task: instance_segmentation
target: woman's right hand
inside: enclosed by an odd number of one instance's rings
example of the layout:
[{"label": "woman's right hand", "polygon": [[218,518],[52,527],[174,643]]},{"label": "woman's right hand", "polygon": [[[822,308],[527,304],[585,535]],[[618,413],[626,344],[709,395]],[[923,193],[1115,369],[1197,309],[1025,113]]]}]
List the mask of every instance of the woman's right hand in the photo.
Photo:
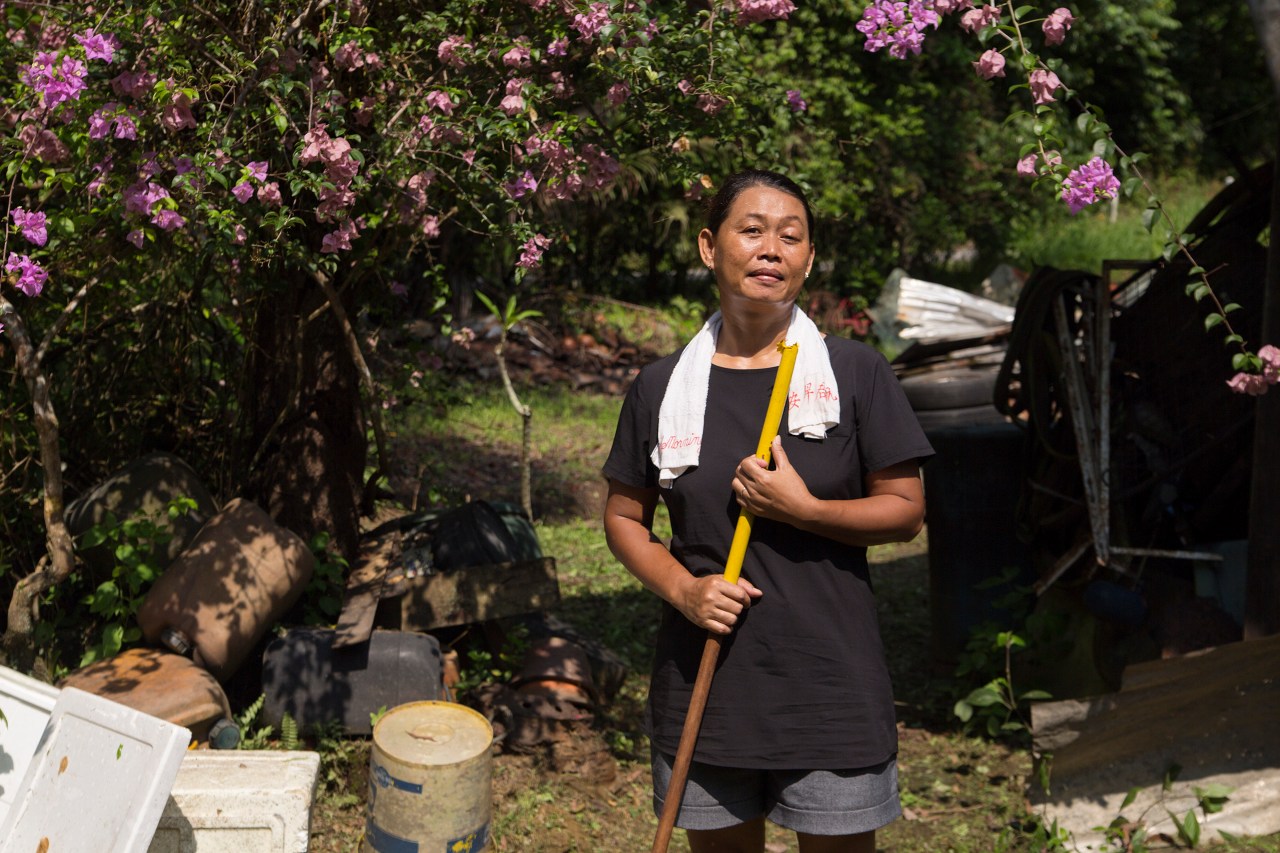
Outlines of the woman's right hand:
[{"label": "woman's right hand", "polygon": [[727,635],[753,600],[758,599],[763,593],[746,579],[739,577],[736,584],[730,584],[721,574],[701,577],[690,576],[671,603],[686,617],[695,624],[713,633]]}]

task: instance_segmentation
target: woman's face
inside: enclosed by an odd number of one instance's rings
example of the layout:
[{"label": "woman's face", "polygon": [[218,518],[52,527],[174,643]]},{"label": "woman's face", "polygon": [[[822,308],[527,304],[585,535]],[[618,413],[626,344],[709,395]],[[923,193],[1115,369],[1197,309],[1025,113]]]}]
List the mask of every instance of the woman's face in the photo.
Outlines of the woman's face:
[{"label": "woman's face", "polygon": [[714,270],[723,310],[770,304],[788,308],[794,303],[813,261],[814,252],[804,207],[800,200],[789,194],[769,187],[758,185],[744,190],[732,204],[717,233],[704,229],[698,237],[702,259]]}]

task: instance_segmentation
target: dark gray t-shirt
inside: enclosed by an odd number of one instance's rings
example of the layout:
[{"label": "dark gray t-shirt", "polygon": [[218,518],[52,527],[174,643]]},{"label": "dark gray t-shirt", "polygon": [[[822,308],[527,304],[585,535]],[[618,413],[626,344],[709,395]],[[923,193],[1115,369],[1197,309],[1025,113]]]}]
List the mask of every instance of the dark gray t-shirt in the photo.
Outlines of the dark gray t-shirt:
[{"label": "dark gray t-shirt", "polygon": [[[709,695],[694,759],[721,766],[786,769],[850,769],[877,765],[896,753],[896,729],[891,687],[883,655],[864,548],[849,546],[766,519],[756,519],[741,574],[764,592],[725,641]],[[928,458],[933,452],[886,360],[871,347],[843,338],[826,338],[840,398],[840,423],[821,441],[789,435],[785,413],[781,430],[784,451],[812,493],[821,499],[855,499],[863,496],[863,475],[906,460]],[[697,577],[722,572],[739,509],[730,489],[734,468],[755,451],[777,369],[737,370],[712,366],[699,464],[661,492],[673,524],[671,552]],[[706,634],[665,603],[650,685],[648,713],[653,743],[668,755],[676,752]],[[657,436],[658,410],[679,352],[643,368],[627,394],[604,476],[634,487],[657,488],[657,472],[649,457]]]}]

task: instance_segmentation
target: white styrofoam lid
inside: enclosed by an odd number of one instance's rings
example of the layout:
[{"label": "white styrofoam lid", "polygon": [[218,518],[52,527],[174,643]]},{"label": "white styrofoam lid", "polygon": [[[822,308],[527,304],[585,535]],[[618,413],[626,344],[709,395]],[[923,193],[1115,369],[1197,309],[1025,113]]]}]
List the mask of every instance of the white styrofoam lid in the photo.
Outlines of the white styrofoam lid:
[{"label": "white styrofoam lid", "polygon": [[111,853],[144,853],[155,831],[190,738],[189,730],[75,688],[64,688],[56,702],[43,735],[0,831],[5,850],[89,850]]}]

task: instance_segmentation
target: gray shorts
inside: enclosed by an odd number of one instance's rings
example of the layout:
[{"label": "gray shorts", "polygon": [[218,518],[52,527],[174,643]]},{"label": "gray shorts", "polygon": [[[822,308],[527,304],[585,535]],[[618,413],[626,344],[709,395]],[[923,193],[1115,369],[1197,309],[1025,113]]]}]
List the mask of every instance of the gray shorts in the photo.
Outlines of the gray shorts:
[{"label": "gray shorts", "polygon": [[[693,762],[675,826],[695,830],[713,830],[731,827],[762,816],[779,826],[810,835],[851,835],[875,830],[893,821],[901,814],[895,758],[877,766],[843,771],[813,770],[767,770],[728,768]],[[653,749],[654,812],[660,817],[675,758]]]}]

